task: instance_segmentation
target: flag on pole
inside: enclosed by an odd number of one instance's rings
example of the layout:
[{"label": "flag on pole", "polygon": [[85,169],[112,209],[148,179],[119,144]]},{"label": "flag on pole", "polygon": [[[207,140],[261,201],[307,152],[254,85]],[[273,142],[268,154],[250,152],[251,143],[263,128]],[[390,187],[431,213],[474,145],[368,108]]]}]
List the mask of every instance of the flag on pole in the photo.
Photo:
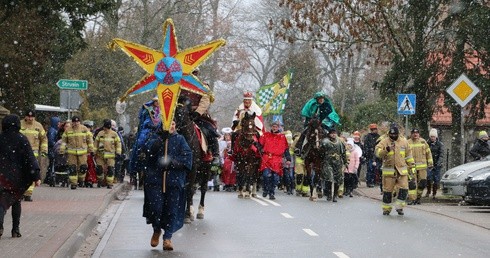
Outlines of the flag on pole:
[{"label": "flag on pole", "polygon": [[290,81],[292,77],[292,72],[288,72],[282,79],[278,81],[268,85],[263,86],[257,91],[256,96],[256,103],[261,107],[262,111],[262,115],[265,116],[270,114],[275,115],[279,115],[283,113],[288,96],[289,90]]}]

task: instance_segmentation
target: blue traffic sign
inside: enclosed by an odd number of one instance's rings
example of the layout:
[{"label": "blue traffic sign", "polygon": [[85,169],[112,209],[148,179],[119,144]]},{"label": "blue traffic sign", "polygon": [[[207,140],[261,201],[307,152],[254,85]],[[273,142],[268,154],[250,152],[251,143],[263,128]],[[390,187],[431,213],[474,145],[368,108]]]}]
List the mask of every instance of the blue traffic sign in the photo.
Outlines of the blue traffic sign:
[{"label": "blue traffic sign", "polygon": [[398,102],[397,106],[398,114],[403,115],[413,115],[415,114],[416,106],[416,94],[398,94]]}]

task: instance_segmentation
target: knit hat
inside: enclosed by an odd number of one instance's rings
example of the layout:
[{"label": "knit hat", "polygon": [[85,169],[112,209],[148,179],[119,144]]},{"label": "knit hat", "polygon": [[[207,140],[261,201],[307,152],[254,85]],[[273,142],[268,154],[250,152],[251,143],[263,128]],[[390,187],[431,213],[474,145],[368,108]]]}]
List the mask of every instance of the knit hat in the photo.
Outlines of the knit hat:
[{"label": "knit hat", "polygon": [[81,121],[80,118],[81,117],[75,116],[72,117],[72,122],[80,122]]},{"label": "knit hat", "polygon": [[437,129],[433,128],[432,128],[429,133],[429,137],[432,137],[433,136],[437,138],[438,136],[438,134]]},{"label": "knit hat", "polygon": [[479,138],[480,140],[484,138],[488,138],[488,135],[486,131],[480,131],[478,136],[478,140]]}]

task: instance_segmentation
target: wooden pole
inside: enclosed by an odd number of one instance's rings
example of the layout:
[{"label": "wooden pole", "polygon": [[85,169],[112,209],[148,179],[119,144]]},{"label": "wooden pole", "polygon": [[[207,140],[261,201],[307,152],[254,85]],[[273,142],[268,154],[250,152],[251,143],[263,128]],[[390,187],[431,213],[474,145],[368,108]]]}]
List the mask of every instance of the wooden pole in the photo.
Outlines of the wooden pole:
[{"label": "wooden pole", "polygon": [[[162,190],[164,194],[166,191],[166,178],[167,170],[164,170],[163,173],[163,177],[162,181],[163,179]],[[165,141],[165,147],[164,156],[164,160],[167,161],[168,147],[168,137]]]}]

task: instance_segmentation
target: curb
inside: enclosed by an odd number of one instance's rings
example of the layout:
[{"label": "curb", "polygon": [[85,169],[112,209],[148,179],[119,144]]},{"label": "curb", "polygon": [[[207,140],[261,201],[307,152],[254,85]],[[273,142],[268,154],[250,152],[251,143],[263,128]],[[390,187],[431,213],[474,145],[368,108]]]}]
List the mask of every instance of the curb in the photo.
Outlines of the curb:
[{"label": "curb", "polygon": [[126,182],[119,184],[109,193],[105,196],[103,202],[94,214],[89,214],[80,225],[63,244],[53,256],[57,258],[74,257],[75,255],[81,247],[85,240],[90,234],[93,229],[97,226],[99,217],[101,216],[111,202],[117,198],[118,194],[122,192],[125,188]]}]

